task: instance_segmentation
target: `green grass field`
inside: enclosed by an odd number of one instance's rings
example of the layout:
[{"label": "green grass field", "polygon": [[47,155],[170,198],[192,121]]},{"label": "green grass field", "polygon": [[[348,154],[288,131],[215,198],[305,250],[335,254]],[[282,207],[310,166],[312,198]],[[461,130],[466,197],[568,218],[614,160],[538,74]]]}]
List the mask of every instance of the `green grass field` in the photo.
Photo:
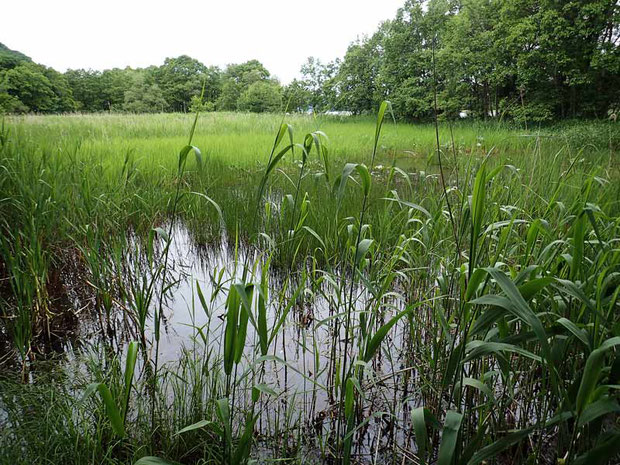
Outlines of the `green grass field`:
[{"label": "green grass field", "polygon": [[[396,124],[380,111],[378,119],[223,113],[183,114],[26,116],[5,118],[0,140],[0,341],[0,463],[239,463],[436,463],[440,465],[494,463],[606,463],[617,458],[619,443],[617,387],[620,383],[620,245],[620,127],[611,122],[569,123],[528,131],[494,122],[439,122],[439,148],[434,125]],[[175,357],[169,361],[166,339],[174,326],[186,336],[174,339]]]}]

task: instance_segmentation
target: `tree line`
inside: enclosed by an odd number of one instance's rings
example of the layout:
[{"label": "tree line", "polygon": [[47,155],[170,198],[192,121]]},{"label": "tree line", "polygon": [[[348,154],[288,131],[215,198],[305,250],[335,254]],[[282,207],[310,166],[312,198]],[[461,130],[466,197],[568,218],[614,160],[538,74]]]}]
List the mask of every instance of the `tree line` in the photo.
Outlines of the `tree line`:
[{"label": "tree line", "polygon": [[[310,56],[301,69],[301,77],[284,86],[256,59],[221,68],[207,65],[186,55],[166,59],[162,65],[139,69],[71,70],[62,73],[35,63],[23,54],[12,51],[0,44],[0,110],[7,112],[69,112],[74,111],[183,112],[199,107],[204,110],[268,112],[275,111],[315,111],[344,110],[359,114],[375,111],[381,101],[389,99],[398,118],[425,120],[434,116],[435,98],[440,115],[454,118],[465,115],[482,118],[493,117],[535,121],[580,117],[601,118],[620,107],[620,7],[615,0],[407,0],[393,19],[381,23],[376,32],[352,42],[343,58],[326,63]],[[204,83],[204,99],[199,100]]]},{"label": "tree line", "polygon": [[[256,60],[230,65],[224,70],[213,66],[207,66],[195,59],[185,55],[166,59],[162,65],[136,69],[130,68],[99,71],[79,69],[60,73],[48,67],[35,63],[23,54],[12,51],[0,44],[0,109],[12,113],[38,112],[47,113],[82,111],[86,112],[121,111],[140,113],[159,112],[185,112],[200,106],[203,110],[248,111],[279,111],[282,104],[282,87],[262,64]],[[203,101],[199,100],[204,86]]]}]

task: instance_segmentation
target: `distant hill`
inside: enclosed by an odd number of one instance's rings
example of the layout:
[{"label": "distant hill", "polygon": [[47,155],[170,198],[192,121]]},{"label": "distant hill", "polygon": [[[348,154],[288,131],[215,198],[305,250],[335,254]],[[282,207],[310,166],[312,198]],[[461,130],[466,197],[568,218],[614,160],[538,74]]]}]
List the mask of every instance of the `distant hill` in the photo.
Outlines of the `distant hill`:
[{"label": "distant hill", "polygon": [[0,69],[11,69],[23,62],[32,62],[31,58],[20,52],[12,50],[5,46],[4,44],[0,43]]}]

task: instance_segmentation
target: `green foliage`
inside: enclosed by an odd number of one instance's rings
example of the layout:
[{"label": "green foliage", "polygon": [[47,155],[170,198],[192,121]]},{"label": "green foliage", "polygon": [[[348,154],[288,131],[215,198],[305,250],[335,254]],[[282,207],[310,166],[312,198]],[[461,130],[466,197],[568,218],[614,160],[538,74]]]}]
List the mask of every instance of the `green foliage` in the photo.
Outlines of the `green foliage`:
[{"label": "green foliage", "polygon": [[[340,120],[320,115],[288,115],[284,125],[280,115],[219,114],[199,120],[188,115],[99,115],[6,118],[0,149],[0,273],[0,326],[12,340],[6,358],[18,360],[31,383],[0,383],[0,444],[6,463],[136,463],[156,463],[153,455],[181,463],[246,463],[252,458],[293,461],[315,453],[317,462],[363,460],[361,444],[379,437],[377,461],[454,464],[499,463],[606,463],[617,453],[619,297],[617,125],[603,122],[542,128],[539,137],[522,137],[522,132],[497,124],[462,123],[440,127],[447,193],[437,176],[434,127],[390,122],[390,105],[382,103],[376,121],[361,117]],[[84,351],[94,359],[62,381],[45,384],[50,393],[35,396],[45,372],[35,360],[45,346],[44,331],[69,312],[55,305],[53,278],[55,268],[89,270],[80,279],[102,334],[100,350],[93,342]],[[159,276],[169,244],[181,243],[165,222],[172,218],[188,227],[190,244],[214,259],[198,284],[181,259],[166,281]],[[156,308],[162,331],[186,331],[173,361],[156,365],[157,343],[142,335],[152,324]],[[140,358],[116,356],[114,337],[135,333],[140,339]],[[212,254],[222,236],[222,221],[230,241],[223,264]],[[77,405],[74,394],[83,392],[85,380],[97,380],[92,397]],[[452,204],[456,226],[453,230],[445,200]],[[188,305],[189,320],[174,320]]]},{"label": "green foliage", "polygon": [[344,109],[352,110],[356,113],[362,113],[369,112],[375,109],[382,96],[379,78],[380,60],[381,30],[366,41],[358,41],[349,46],[338,72],[337,78],[340,94],[338,101],[338,106]]},{"label": "green foliage", "polygon": [[166,58],[163,65],[153,70],[154,79],[162,91],[163,97],[168,104],[169,110],[187,112],[190,107],[192,98],[200,96],[204,82],[205,89],[204,100],[212,102],[217,99],[221,91],[220,70],[216,67],[208,67],[197,60],[185,55],[174,58]]},{"label": "green foliage", "polygon": [[303,82],[296,79],[294,79],[291,83],[284,87],[283,92],[283,100],[289,112],[303,112],[308,110],[311,105],[311,92],[306,87]]},{"label": "green foliage", "polygon": [[[603,117],[620,99],[620,52],[617,40],[620,8],[606,0],[571,1],[560,4],[550,1],[521,0],[510,2],[498,0],[466,0],[461,2],[433,0],[424,9],[421,2],[408,0],[392,20],[382,23],[375,34],[351,44],[332,83],[326,85],[318,79],[311,80],[314,100],[333,99],[332,88],[338,88],[338,94],[331,102],[345,109],[359,113],[372,111],[385,96],[392,100],[397,116],[409,119],[430,119],[433,114],[433,81],[437,78],[440,113],[453,119],[463,110],[476,117],[509,117],[524,125],[569,117]],[[314,62],[310,59],[305,67],[313,77]],[[432,66],[432,50],[434,46],[437,59],[436,72]]]},{"label": "green foliage", "polygon": [[22,53],[20,52],[9,49],[8,47],[1,43],[0,44],[0,70],[5,69],[11,69],[22,63],[27,62],[31,62],[31,59]]},{"label": "green foliage", "polygon": [[137,74],[134,78],[134,82],[130,88],[125,91],[123,109],[129,112],[140,113],[163,112],[168,106],[163,93],[159,86],[153,82],[149,83],[146,77],[142,74]]},{"label": "green foliage", "polygon": [[71,111],[75,109],[75,104],[67,81],[65,77],[52,69],[29,62],[23,62],[12,68],[5,71],[0,70],[0,94],[9,95],[1,99],[4,109],[8,111],[23,111],[60,112]]},{"label": "green foliage", "polygon": [[[385,98],[393,102],[395,116],[407,120],[431,120],[434,116],[434,94],[437,90],[439,118],[454,120],[463,114],[480,119],[510,119],[525,128],[567,118],[617,118],[620,101],[620,46],[619,41],[620,7],[611,0],[594,0],[557,2],[550,0],[431,0],[427,2],[407,0],[392,19],[381,23],[376,32],[351,44],[343,58],[325,64],[311,55],[300,69],[301,78],[281,89],[264,66],[256,60],[228,65],[224,71],[185,55],[166,59],[162,65],[136,70],[129,68],[102,71],[68,70],[63,77],[49,69],[35,65],[24,55],[0,45],[0,108],[5,112],[119,111],[144,112],[167,111],[184,112],[197,107],[195,100],[205,83],[204,110],[266,112],[279,110],[281,98],[290,112],[345,110],[357,114],[373,113]],[[135,72],[144,77],[145,85],[138,82]]]},{"label": "green foliage", "polygon": [[[216,104],[217,110],[231,111],[240,110],[258,112],[273,111],[279,98],[281,98],[279,85],[276,81],[270,80],[270,72],[257,60],[251,60],[244,63],[228,65],[222,77],[223,84],[221,93]],[[261,102],[260,98],[266,98],[265,102]]]},{"label": "green foliage", "polygon": [[258,81],[253,83],[244,91],[241,94],[238,101],[238,109],[244,111],[249,111],[258,113],[267,112],[275,112],[282,109],[282,92],[281,87],[278,82],[270,80],[265,81]]},{"label": "green foliage", "polygon": [[335,87],[336,83],[335,78],[340,64],[339,60],[323,64],[320,60],[310,56],[305,63],[301,66],[302,82],[304,87],[309,96],[309,104],[314,112],[319,112],[334,109],[337,94]]}]

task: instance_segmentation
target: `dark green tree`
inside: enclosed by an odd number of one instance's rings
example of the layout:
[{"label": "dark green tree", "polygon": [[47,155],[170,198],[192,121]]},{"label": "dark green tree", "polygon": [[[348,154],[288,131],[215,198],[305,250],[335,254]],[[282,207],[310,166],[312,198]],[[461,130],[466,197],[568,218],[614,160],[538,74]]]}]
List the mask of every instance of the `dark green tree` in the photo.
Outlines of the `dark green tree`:
[{"label": "dark green tree", "polygon": [[338,88],[338,82],[336,78],[340,64],[340,59],[324,64],[318,59],[314,57],[308,57],[306,61],[301,68],[302,82],[310,96],[310,107],[315,111],[319,112],[333,109],[337,106]]},{"label": "dark green tree", "polygon": [[216,103],[217,110],[234,111],[239,109],[239,101],[243,93],[253,84],[257,82],[267,81],[270,76],[269,71],[257,60],[252,60],[239,64],[234,64],[228,65],[222,76],[222,90]]},{"label": "dark green tree", "polygon": [[170,110],[183,112],[188,111],[192,98],[201,94],[203,83],[205,84],[205,100],[214,101],[218,98],[221,91],[220,70],[216,67],[207,67],[199,61],[186,55],[173,58],[166,58],[165,63],[154,71],[155,81],[160,87],[167,102]]},{"label": "dark green tree", "polygon": [[65,76],[69,85],[72,90],[73,96],[77,104],[77,110],[92,112],[104,110],[104,90],[102,86],[101,72],[97,71],[80,69],[74,70],[70,70],[65,71]]},{"label": "dark green tree", "polygon": [[159,86],[143,72],[135,74],[133,84],[125,93],[123,108],[126,111],[136,113],[150,113],[163,112],[168,106],[168,105]]},{"label": "dark green tree", "polygon": [[295,79],[283,88],[283,97],[284,105],[287,106],[287,111],[292,112],[305,112],[310,108],[312,95],[311,94],[302,81]]},{"label": "dark green tree", "polygon": [[259,112],[274,112],[282,110],[282,89],[279,83],[274,80],[260,80],[249,85],[247,89],[241,93],[238,103],[238,109],[242,111]]},{"label": "dark green tree", "polygon": [[13,68],[0,72],[0,93],[7,94],[2,99],[5,111],[36,112],[63,112],[75,110],[76,106],[71,94],[71,90],[64,76],[52,69],[30,62],[23,62]]}]

